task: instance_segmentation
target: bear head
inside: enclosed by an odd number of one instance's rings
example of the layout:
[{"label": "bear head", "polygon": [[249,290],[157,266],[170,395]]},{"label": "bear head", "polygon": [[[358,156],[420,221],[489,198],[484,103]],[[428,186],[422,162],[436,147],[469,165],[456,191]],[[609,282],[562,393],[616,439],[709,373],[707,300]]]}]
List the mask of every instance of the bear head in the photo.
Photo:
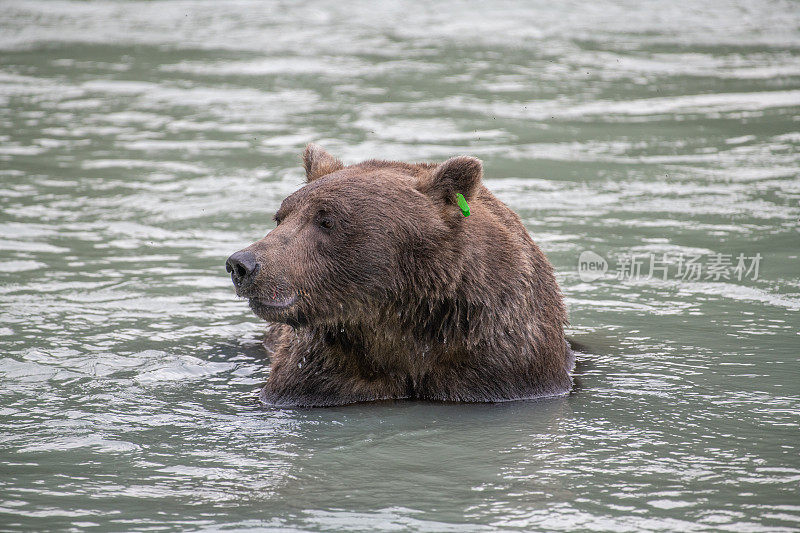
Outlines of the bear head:
[{"label": "bear head", "polygon": [[276,227],[263,238],[231,256],[226,265],[239,296],[247,298],[254,313],[265,321],[286,323],[295,327],[361,323],[414,296],[452,289],[457,280],[453,267],[458,263],[459,247],[458,233],[466,220],[456,201],[459,193],[469,202],[477,198],[481,189],[482,165],[478,159],[464,156],[452,158],[440,164],[421,163],[417,164],[373,160],[347,166],[318,146],[309,144],[302,155],[307,184],[284,200],[275,215]]}]

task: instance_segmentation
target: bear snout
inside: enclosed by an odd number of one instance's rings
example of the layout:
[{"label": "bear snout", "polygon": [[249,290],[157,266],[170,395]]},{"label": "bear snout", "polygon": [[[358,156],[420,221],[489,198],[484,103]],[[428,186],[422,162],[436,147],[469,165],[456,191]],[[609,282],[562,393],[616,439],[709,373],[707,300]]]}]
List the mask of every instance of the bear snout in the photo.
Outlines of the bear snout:
[{"label": "bear snout", "polygon": [[232,280],[237,290],[245,289],[252,285],[260,269],[260,265],[257,261],[255,254],[247,250],[242,250],[231,255],[226,262],[226,269],[231,275]]}]

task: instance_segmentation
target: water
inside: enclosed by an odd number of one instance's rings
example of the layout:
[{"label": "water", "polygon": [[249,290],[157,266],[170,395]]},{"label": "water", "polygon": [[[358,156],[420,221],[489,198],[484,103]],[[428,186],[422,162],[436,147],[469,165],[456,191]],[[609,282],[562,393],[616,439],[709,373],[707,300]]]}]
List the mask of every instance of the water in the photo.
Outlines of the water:
[{"label": "water", "polygon": [[[800,529],[800,414],[798,228],[800,217],[800,9],[793,2],[634,3],[578,2],[408,2],[395,6],[322,0],[303,3],[211,2],[3,2],[0,24],[0,530],[196,530],[277,528],[327,531],[638,530],[788,531]],[[268,369],[258,338],[263,326],[235,296],[223,264],[227,255],[265,234],[280,200],[302,184],[299,152],[314,140],[349,163],[372,157],[436,161],[464,152],[484,159],[488,187],[517,212],[556,266],[571,314],[570,336],[587,346],[579,359],[576,392],[560,399],[492,405],[451,405],[411,402],[368,404],[328,409],[260,410],[255,397]],[[708,269],[715,254],[762,256],[758,278],[681,279],[673,263],[665,281],[649,274],[650,254],[693,255]],[[587,249],[607,259],[609,271],[600,280],[582,281],[577,258]],[[648,258],[638,279],[621,270],[632,253]]]}]

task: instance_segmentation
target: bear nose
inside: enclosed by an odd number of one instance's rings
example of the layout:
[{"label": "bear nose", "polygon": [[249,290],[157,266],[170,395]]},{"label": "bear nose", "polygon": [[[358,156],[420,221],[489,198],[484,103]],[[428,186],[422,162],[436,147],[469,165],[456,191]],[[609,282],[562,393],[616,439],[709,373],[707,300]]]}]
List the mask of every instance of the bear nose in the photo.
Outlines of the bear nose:
[{"label": "bear nose", "polygon": [[235,253],[230,256],[226,262],[226,269],[231,275],[234,285],[238,288],[244,287],[252,283],[259,269],[259,265],[254,254],[252,252],[244,250]]}]

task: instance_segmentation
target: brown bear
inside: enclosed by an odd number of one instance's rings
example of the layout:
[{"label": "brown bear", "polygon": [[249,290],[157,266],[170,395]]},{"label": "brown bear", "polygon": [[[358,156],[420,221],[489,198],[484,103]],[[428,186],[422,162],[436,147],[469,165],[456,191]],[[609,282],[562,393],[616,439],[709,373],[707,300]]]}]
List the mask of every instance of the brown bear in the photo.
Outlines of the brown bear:
[{"label": "brown bear", "polygon": [[[254,314],[271,323],[264,343],[272,352],[271,371],[259,398],[270,406],[327,406],[383,399],[414,399],[473,402],[495,402],[564,394],[571,389],[574,357],[565,339],[566,309],[550,263],[528,234],[517,215],[482,186],[482,163],[474,157],[455,157],[440,164],[371,160],[348,166],[312,143],[302,155],[308,184],[286,198],[274,217],[278,226],[265,237],[230,257],[226,265],[239,296],[247,298]],[[470,206],[467,217],[456,201],[460,192]]]}]

